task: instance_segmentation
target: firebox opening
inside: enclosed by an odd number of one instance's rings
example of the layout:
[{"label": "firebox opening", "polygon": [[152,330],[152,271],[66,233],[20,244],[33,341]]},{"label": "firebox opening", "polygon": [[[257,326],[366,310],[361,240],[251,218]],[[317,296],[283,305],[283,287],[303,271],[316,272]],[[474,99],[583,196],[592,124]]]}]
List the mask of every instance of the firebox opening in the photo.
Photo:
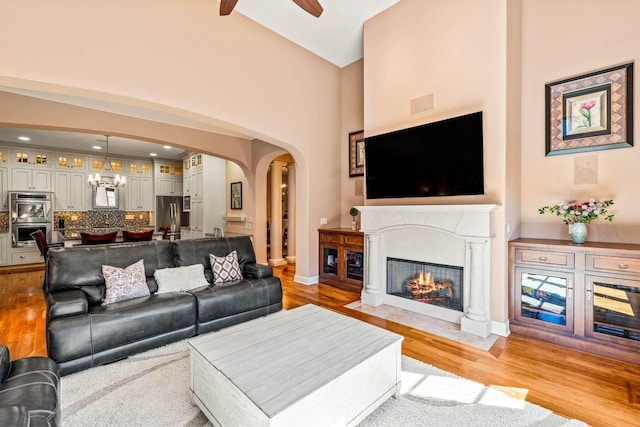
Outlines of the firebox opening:
[{"label": "firebox opening", "polygon": [[462,312],[463,308],[463,267],[438,264],[387,257],[387,294]]}]

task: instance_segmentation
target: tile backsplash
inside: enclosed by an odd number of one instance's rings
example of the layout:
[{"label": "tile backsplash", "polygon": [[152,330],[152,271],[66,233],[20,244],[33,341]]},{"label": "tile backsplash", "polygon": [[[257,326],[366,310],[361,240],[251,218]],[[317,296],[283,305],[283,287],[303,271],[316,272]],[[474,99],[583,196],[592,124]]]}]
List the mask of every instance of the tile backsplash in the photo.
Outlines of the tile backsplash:
[{"label": "tile backsplash", "polygon": [[58,224],[59,216],[63,214],[67,216],[65,220],[65,229],[103,227],[118,227],[127,228],[146,227],[150,225],[150,212],[114,210],[94,210],[90,211],[59,211],[54,213],[54,229],[58,229]]},{"label": "tile backsplash", "polygon": [[8,212],[0,212],[0,233],[4,233],[9,231],[9,216]]}]

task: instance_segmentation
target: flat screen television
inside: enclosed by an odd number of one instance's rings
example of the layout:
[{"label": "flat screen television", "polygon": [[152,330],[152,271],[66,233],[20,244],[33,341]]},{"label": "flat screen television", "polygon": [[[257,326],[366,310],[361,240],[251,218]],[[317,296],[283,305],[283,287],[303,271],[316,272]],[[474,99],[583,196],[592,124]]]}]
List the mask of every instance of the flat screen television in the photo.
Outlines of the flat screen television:
[{"label": "flat screen television", "polygon": [[365,167],[367,199],[419,197],[469,195],[484,194],[483,151],[483,124],[482,111],[466,115],[388,133],[365,138]]}]

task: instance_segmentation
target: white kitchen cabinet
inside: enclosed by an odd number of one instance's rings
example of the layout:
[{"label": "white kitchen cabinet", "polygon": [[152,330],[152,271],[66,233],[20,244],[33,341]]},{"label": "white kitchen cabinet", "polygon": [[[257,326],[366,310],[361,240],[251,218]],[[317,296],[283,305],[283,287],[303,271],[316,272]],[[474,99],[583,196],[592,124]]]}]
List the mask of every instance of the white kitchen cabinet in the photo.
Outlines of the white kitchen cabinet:
[{"label": "white kitchen cabinet", "polygon": [[86,157],[81,155],[68,153],[53,153],[54,162],[54,166],[56,169],[73,170],[86,170]]},{"label": "white kitchen cabinet", "polygon": [[11,168],[11,178],[10,189],[13,191],[51,191],[51,170],[46,170],[34,168]]},{"label": "white kitchen cabinet", "polygon": [[55,204],[55,210],[86,210],[87,186],[86,174],[83,172],[55,172],[54,192]]},{"label": "white kitchen cabinet", "polygon": [[182,179],[178,180],[171,178],[156,178],[156,195],[163,196],[183,196],[183,184]]},{"label": "white kitchen cabinet", "polygon": [[10,233],[0,233],[0,265],[7,265],[9,262],[9,255],[11,243]]},{"label": "white kitchen cabinet", "polygon": [[226,160],[202,154],[190,155],[190,172],[186,173],[184,182],[188,190],[183,190],[183,194],[190,197],[190,227],[192,234],[192,238],[204,237],[205,233],[212,232],[215,227],[224,227],[224,216],[226,212]]},{"label": "white kitchen cabinet", "polygon": [[20,166],[29,166],[41,168],[51,168],[51,153],[44,151],[19,148],[11,150],[11,161],[13,165]]},{"label": "white kitchen cabinet", "polygon": [[133,176],[129,175],[127,178],[127,183],[125,189],[126,201],[125,205],[127,211],[153,211],[153,203],[152,182],[150,177],[138,176]]},{"label": "white kitchen cabinet", "polygon": [[40,253],[39,249],[35,246],[31,247],[12,248],[11,253],[10,265],[24,264],[39,263],[45,262]]},{"label": "white kitchen cabinet", "polygon": [[0,211],[8,211],[8,170],[4,167],[0,167]]},{"label": "white kitchen cabinet", "polygon": [[156,195],[165,196],[183,196],[183,163],[174,163],[164,161],[166,162],[158,162],[154,164],[154,168],[156,191]]},{"label": "white kitchen cabinet", "polygon": [[127,175],[138,175],[151,176],[151,170],[152,164],[148,161],[135,161],[129,160],[127,170]]},{"label": "white kitchen cabinet", "polygon": [[197,238],[204,237],[204,232],[203,213],[203,204],[202,200],[192,200],[191,203],[190,225],[191,231],[191,238]]}]

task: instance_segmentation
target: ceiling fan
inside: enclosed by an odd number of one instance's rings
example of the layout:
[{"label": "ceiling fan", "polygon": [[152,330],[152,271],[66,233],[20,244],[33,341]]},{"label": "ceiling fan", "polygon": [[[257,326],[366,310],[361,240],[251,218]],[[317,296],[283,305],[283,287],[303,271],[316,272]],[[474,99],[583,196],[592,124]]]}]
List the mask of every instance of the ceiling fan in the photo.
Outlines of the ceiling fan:
[{"label": "ceiling fan", "polygon": [[[323,9],[318,0],[294,0],[292,1],[307,12],[315,17],[319,17],[322,13]],[[220,15],[223,16],[229,15],[232,12],[238,1],[239,0],[220,0]]]}]

